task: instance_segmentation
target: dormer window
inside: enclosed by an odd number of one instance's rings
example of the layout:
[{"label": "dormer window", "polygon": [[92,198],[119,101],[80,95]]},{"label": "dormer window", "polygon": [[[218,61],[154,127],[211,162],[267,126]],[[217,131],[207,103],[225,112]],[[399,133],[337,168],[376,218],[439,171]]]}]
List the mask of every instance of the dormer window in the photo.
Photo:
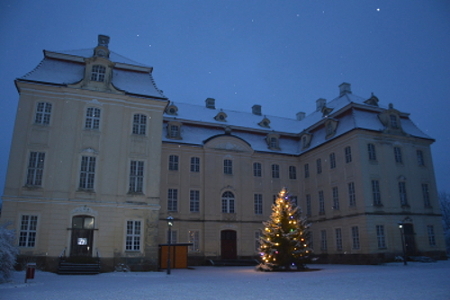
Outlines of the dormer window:
[{"label": "dormer window", "polygon": [[93,65],[92,68],[91,77],[91,81],[105,82],[105,77],[106,69],[104,66],[98,65]]},{"label": "dormer window", "polygon": [[390,127],[394,129],[398,129],[399,128],[397,118],[397,116],[393,114],[391,114],[389,115],[390,121]]},{"label": "dormer window", "polygon": [[219,112],[214,118],[216,121],[225,122],[226,122],[227,114],[223,112]]},{"label": "dormer window", "polygon": [[270,120],[268,118],[264,118],[261,122],[258,123],[259,126],[267,128],[270,128]]},{"label": "dormer window", "polygon": [[280,150],[279,143],[279,135],[277,134],[272,133],[268,135],[267,134],[266,140],[268,147],[271,150]]},{"label": "dormer window", "polygon": [[301,137],[301,149],[305,149],[309,147],[311,142],[312,134],[308,133],[304,133]]},{"label": "dormer window", "polygon": [[325,123],[326,138],[328,139],[329,138],[333,136],[336,132],[337,127],[338,123],[338,121],[334,119],[328,119]]},{"label": "dormer window", "polygon": [[167,125],[167,138],[174,139],[182,139],[181,136],[181,123],[177,122],[169,122]]}]

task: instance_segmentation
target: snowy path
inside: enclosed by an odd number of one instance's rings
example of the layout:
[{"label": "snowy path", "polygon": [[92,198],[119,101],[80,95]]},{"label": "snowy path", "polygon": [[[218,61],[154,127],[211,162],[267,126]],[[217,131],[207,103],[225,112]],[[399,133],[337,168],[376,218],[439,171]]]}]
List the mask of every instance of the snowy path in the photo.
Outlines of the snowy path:
[{"label": "snowy path", "polygon": [[284,273],[268,273],[256,272],[250,267],[197,267],[193,269],[172,270],[172,274],[167,276],[165,272],[125,273],[110,273],[88,276],[63,276],[45,272],[37,272],[35,279],[24,285],[24,272],[16,272],[12,282],[0,285],[0,300],[24,300],[35,299],[58,300],[119,299],[123,300],[134,299],[162,299],[166,300],[191,299],[231,299],[235,300],[246,299],[333,299],[393,299],[450,300],[450,261],[440,261],[436,263],[409,263],[407,267],[400,263],[396,263],[378,266],[318,265],[310,265],[311,269],[320,267],[321,271]]}]

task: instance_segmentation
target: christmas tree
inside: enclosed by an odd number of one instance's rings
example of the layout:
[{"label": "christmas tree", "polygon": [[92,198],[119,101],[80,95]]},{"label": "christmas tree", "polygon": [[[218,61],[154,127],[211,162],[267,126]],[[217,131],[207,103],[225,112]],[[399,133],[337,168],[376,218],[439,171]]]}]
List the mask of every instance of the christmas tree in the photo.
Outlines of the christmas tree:
[{"label": "christmas tree", "polygon": [[308,225],[305,218],[302,218],[300,209],[296,203],[292,203],[292,199],[287,190],[283,188],[278,195],[276,201],[272,206],[272,213],[269,220],[263,223],[264,229],[260,239],[260,251],[262,263],[256,268],[264,271],[281,270],[288,271],[294,269],[305,269],[305,265],[311,252],[307,244],[308,231],[307,231]]}]

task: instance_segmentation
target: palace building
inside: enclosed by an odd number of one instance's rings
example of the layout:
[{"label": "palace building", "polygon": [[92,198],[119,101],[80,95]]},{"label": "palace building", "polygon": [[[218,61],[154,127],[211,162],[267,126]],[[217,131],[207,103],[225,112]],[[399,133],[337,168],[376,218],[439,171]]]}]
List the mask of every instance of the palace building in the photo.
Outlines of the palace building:
[{"label": "palace building", "polygon": [[[263,114],[261,105],[255,104],[246,113],[216,108],[216,100],[209,97],[202,106],[169,100],[155,84],[151,67],[130,60],[109,50],[109,37],[100,35],[98,45],[92,49],[56,52],[44,51],[44,58],[34,70],[14,82],[20,95],[3,198],[1,222],[9,222],[16,231],[21,260],[37,261],[42,268],[55,271],[61,257],[91,257],[100,259],[103,271],[109,271],[122,262],[134,270],[158,269],[159,247],[170,239],[172,243],[188,243],[189,264],[201,264],[208,260],[258,258],[258,239],[263,222],[268,219],[274,199],[281,188],[286,187],[311,224],[310,246],[324,262],[371,263],[389,260],[402,254],[441,257],[446,252],[430,147],[434,140],[415,126],[407,113],[381,101],[375,95],[365,98],[354,95],[348,82],[341,84],[336,98],[328,102],[324,99],[316,100],[316,110],[309,114],[298,112],[292,119]],[[169,232],[166,222],[168,216],[173,216],[174,224]]]}]

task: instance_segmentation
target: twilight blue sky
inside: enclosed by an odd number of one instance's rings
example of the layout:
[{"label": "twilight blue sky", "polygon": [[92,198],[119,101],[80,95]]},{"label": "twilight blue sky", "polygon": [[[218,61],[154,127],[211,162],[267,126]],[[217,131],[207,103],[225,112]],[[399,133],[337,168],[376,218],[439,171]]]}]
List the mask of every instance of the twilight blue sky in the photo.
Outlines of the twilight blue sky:
[{"label": "twilight blue sky", "polygon": [[300,111],[311,113],[315,108],[315,100],[322,97],[329,101],[338,96],[338,85],[345,81],[351,83],[353,94],[369,98],[372,91],[383,104],[393,103],[395,108],[410,113],[413,121],[426,133],[436,139],[432,149],[439,191],[450,191],[450,160],[446,153],[450,147],[450,122],[447,118],[450,108],[450,1],[444,0],[330,0],[326,1],[312,0],[201,0],[142,0],[124,1],[2,0],[0,6],[0,109],[2,116],[0,131],[0,194],[3,190],[10,145],[18,98],[14,80],[35,68],[43,57],[42,50],[72,50],[96,47],[98,33],[111,36],[110,49],[137,62],[153,66],[156,83],[172,101],[203,105],[207,97],[216,98],[216,107],[250,112],[253,104],[261,104],[263,114],[295,118],[295,114]]}]

